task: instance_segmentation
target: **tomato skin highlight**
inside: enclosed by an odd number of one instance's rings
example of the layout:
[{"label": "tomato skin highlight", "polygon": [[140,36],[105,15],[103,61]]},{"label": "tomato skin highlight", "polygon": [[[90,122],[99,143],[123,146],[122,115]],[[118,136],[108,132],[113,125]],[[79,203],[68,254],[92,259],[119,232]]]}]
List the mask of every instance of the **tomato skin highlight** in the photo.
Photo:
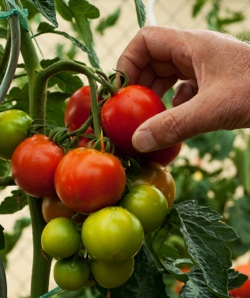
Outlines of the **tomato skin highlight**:
[{"label": "tomato skin highlight", "polygon": [[15,109],[11,109],[1,112],[0,113],[0,158],[6,160],[10,160],[15,149],[24,139],[28,137],[28,131],[30,127],[32,122],[32,118],[25,112],[20,110]]},{"label": "tomato skin highlight", "polygon": [[77,148],[68,152],[61,161],[56,169],[55,178],[55,186],[57,194],[64,204],[74,211],[86,214],[93,212],[107,206],[114,205],[121,197],[125,189],[126,183],[126,176],[125,171],[120,161],[113,155],[109,153],[99,151],[94,149]]},{"label": "tomato skin highlight", "polygon": [[64,290],[69,291],[75,291],[79,290],[85,286],[88,283],[90,275],[90,268],[86,261],[82,259],[78,258],[76,259],[72,258],[69,258],[65,259],[61,259],[56,261],[53,272],[55,282]]},{"label": "tomato skin highlight", "polygon": [[90,88],[89,86],[83,86],[74,92],[67,103],[65,111],[64,120],[66,126],[68,127],[69,131],[73,131],[81,127],[88,118],[90,114],[92,103],[91,105]]},{"label": "tomato skin highlight", "polygon": [[26,139],[17,146],[12,156],[11,163],[11,173],[16,184],[24,191],[28,194],[35,197],[39,197],[52,196],[56,195],[54,184],[54,177],[55,171],[61,159],[63,158],[64,154],[63,150],[55,144],[45,135],[36,134]]},{"label": "tomato skin highlight", "polygon": [[83,244],[89,254],[94,260],[98,260],[106,262],[112,262],[117,263],[126,261],[135,256],[141,247],[144,236],[143,228],[139,220],[127,210],[118,206],[113,206],[104,208],[89,215],[82,225],[82,230],[81,235]]},{"label": "tomato skin highlight", "polygon": [[121,263],[110,263],[99,261],[95,261],[91,262],[90,266],[91,270],[91,273],[98,284],[107,289],[114,288],[121,286],[129,279],[132,274],[134,270],[134,259],[133,258]]},{"label": "tomato skin highlight", "polygon": [[47,223],[43,230],[41,237],[41,245],[44,252],[50,256],[56,258],[67,258],[71,256],[76,253],[80,246],[81,240],[80,235],[77,230],[73,223],[67,218],[62,217],[58,217],[53,219]]},{"label": "tomato skin highlight", "polygon": [[232,297],[239,298],[248,298],[250,293],[250,264],[243,264],[235,267],[235,270],[240,272],[240,273],[244,274],[248,276],[248,278],[244,284],[239,288],[235,288],[235,289],[229,291],[232,296]]},{"label": "tomato skin highlight", "polygon": [[135,155],[139,153],[134,148],[132,144],[132,135],[138,126],[151,117],[167,109],[161,99],[151,90],[145,86],[135,85],[129,85],[120,90],[112,97],[107,100],[103,105],[101,109],[101,123],[105,133],[119,149],[130,155]]},{"label": "tomato skin highlight", "polygon": [[138,218],[142,224],[145,234],[149,233],[159,228],[163,223],[169,211],[168,203],[165,197],[161,191],[155,187],[148,184],[144,184],[140,185],[136,185],[132,187],[127,194],[123,197],[121,201],[121,205],[128,210]]}]

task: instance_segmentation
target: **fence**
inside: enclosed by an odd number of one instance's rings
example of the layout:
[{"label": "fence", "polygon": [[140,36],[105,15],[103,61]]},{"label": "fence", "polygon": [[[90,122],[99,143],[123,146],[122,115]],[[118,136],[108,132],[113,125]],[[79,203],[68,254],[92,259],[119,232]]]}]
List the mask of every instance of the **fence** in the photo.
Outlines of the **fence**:
[{"label": "fence", "polygon": [[[103,36],[96,34],[94,36],[96,50],[101,62],[101,65],[104,71],[108,72],[115,68],[117,59],[129,41],[139,29],[135,13],[134,5],[134,1],[130,0],[95,0],[89,1],[100,9],[102,18],[113,12],[119,7],[121,8],[121,16],[116,26],[107,30]],[[147,23],[154,25],[168,25],[194,29],[208,28],[206,19],[208,11],[211,6],[207,5],[196,18],[192,18],[192,13],[193,0],[159,0],[153,1],[149,0],[144,2],[148,11]],[[7,270],[8,294],[10,298],[28,297],[29,293],[32,259],[32,237],[30,228],[26,228],[18,244],[10,254],[8,259],[9,263]],[[250,11],[250,0],[226,0],[221,2],[226,8],[239,11],[244,12],[246,20],[240,23],[240,25],[230,27],[230,33],[235,34],[242,31],[247,31],[249,27]],[[23,217],[29,217],[29,213],[27,208],[26,208],[12,216],[8,215],[1,215],[1,224],[7,232],[11,232],[16,220]],[[49,39],[47,36],[45,41],[43,38],[38,38],[38,43],[42,50],[44,57],[49,59],[55,56],[54,39]],[[59,23],[59,30],[67,32],[68,29],[61,20]],[[9,190],[4,190],[0,195],[0,202],[5,194]],[[51,289],[56,285],[51,281]],[[80,57],[83,61],[87,62],[84,57]]]}]

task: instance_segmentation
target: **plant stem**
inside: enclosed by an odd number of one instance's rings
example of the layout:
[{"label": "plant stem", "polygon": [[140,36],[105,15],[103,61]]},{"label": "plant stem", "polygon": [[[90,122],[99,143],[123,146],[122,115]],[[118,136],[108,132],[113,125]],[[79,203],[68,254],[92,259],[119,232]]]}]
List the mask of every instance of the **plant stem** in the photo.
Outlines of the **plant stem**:
[{"label": "plant stem", "polygon": [[91,77],[88,77],[88,80],[90,88],[91,96],[92,112],[93,120],[94,132],[95,138],[99,138],[100,136],[100,122],[99,118],[100,110],[98,103],[97,92],[97,88],[95,80]]},{"label": "plant stem", "polygon": [[[48,291],[51,262],[51,258],[45,258],[42,253],[41,242],[41,236],[45,223],[45,222],[42,216],[41,207],[41,200],[33,197],[29,197],[29,206],[32,223],[33,245],[33,255],[32,274],[30,298],[38,298]],[[38,79],[38,75],[41,70],[41,68],[38,57],[31,38],[28,32],[23,29],[22,30],[21,50],[27,73],[29,85],[29,102],[30,116],[34,119],[38,119],[45,120],[46,94],[47,81],[42,82],[42,81]]]}]

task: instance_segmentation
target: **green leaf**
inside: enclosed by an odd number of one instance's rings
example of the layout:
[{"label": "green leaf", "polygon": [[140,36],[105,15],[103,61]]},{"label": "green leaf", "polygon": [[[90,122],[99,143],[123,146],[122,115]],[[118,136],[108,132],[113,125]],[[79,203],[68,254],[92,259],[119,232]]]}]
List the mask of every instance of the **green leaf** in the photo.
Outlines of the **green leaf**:
[{"label": "green leaf", "polygon": [[5,244],[4,231],[3,233],[4,229],[1,224],[0,226],[0,250],[3,250],[5,248]]},{"label": "green leaf", "polygon": [[99,67],[99,60],[94,50],[93,45],[93,40],[92,31],[90,26],[89,19],[93,19],[98,18],[100,14],[98,9],[84,0],[81,1],[77,0],[70,0],[68,4],[71,10],[77,25],[80,35],[88,49],[88,54],[91,65],[95,67]]},{"label": "green leaf", "polygon": [[56,17],[56,13],[54,4],[54,0],[30,0],[35,6],[42,15],[55,26],[56,26],[57,28],[58,24]]},{"label": "green leaf", "polygon": [[229,219],[228,220],[229,224],[233,227],[238,234],[242,243],[249,246],[250,244],[250,228],[249,224],[250,210],[250,196],[244,196],[234,200],[233,206],[229,207],[228,211],[229,215]]},{"label": "green leaf", "polygon": [[64,121],[64,115],[66,104],[66,100],[69,96],[70,95],[66,93],[56,92],[52,92],[47,94],[48,98],[46,109],[46,124],[48,129],[51,130],[52,128],[59,127],[63,127],[65,126]]},{"label": "green leaf", "polygon": [[56,8],[57,11],[61,16],[64,20],[71,22],[73,17],[72,13],[69,7],[64,0],[55,0]]},{"label": "green leaf", "polygon": [[192,12],[192,17],[195,18],[200,12],[204,6],[206,4],[207,0],[196,0],[194,4],[193,3]]},{"label": "green leaf", "polygon": [[2,258],[5,268],[7,268],[7,257],[8,253],[12,251],[12,250],[15,246],[22,235],[23,230],[31,224],[31,219],[26,217],[24,218],[18,219],[15,223],[12,233],[4,233],[5,241],[5,245],[4,250],[0,251],[0,255]]},{"label": "green leaf", "polygon": [[13,195],[7,197],[1,202],[0,207],[0,214],[12,214],[22,209],[28,204],[27,197],[27,196],[23,191],[19,190],[14,190],[10,193]]},{"label": "green leaf", "polygon": [[211,159],[215,159],[222,160],[228,156],[229,154],[233,149],[233,144],[236,136],[234,132],[222,130],[222,131],[211,132],[197,136],[193,138],[186,141],[186,144],[191,148],[198,148],[200,157],[202,157],[208,153],[211,155]]},{"label": "green leaf", "polygon": [[221,215],[216,212],[209,207],[197,205],[197,202],[193,201],[187,201],[175,205],[174,209],[170,212],[168,221],[178,226],[186,245],[189,254],[195,265],[201,269],[205,282],[208,288],[219,297],[227,297],[228,274],[228,270],[231,266],[231,252],[226,244],[235,241],[238,237],[232,227],[229,226],[223,223]]},{"label": "green leaf", "polygon": [[[163,281],[161,272],[159,272],[155,265],[154,261],[151,254],[143,244],[141,251],[135,256],[135,266],[134,271],[132,275],[128,281],[124,286],[114,289],[110,290],[112,298],[150,298],[154,297],[161,298],[165,298],[169,297],[166,292],[165,285]],[[103,294],[107,293],[107,290],[100,288],[100,290]]]},{"label": "green leaf", "polygon": [[10,163],[8,161],[0,159],[0,177],[4,177],[8,175],[9,175],[10,171]]},{"label": "green leaf", "polygon": [[144,26],[145,24],[146,18],[145,5],[144,5],[142,0],[134,0],[136,8],[137,17],[138,23],[140,28]]},{"label": "green leaf", "polygon": [[249,277],[239,272],[234,270],[235,269],[231,269],[228,271],[229,275],[229,283],[228,287],[230,291],[231,290],[235,288],[237,288],[243,285],[244,283],[248,278]]},{"label": "green leaf", "polygon": [[92,65],[97,68],[100,68],[99,64],[99,60],[95,52],[87,47],[87,46],[80,42],[74,37],[65,32],[54,30],[54,27],[53,27],[46,23],[41,23],[38,28],[38,32],[39,32],[36,36],[43,34],[48,32],[56,34],[63,36],[71,41],[73,45],[74,45],[79,48],[84,52],[87,53],[92,62]]},{"label": "green leaf", "polygon": [[110,27],[114,26],[118,20],[120,16],[121,8],[118,8],[111,14],[105,18],[101,19],[99,23],[96,28],[97,32],[98,32],[102,35],[103,35],[105,30]]}]

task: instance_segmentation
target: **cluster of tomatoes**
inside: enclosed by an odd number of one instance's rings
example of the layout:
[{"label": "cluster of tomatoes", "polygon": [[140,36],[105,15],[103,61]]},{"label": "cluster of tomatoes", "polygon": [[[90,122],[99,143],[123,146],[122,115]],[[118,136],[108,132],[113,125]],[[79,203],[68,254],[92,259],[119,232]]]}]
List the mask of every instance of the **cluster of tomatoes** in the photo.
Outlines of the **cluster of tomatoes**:
[{"label": "cluster of tomatoes", "polygon": [[[134,267],[134,257],[140,249],[145,235],[159,228],[164,222],[173,202],[175,195],[175,184],[173,178],[165,167],[179,155],[181,144],[165,149],[143,154],[135,151],[132,145],[132,134],[139,125],[147,119],[165,110],[162,100],[148,88],[136,85],[131,85],[123,88],[103,103],[100,110],[100,123],[105,136],[109,138],[116,148],[114,153],[98,150],[92,147],[88,148],[93,131],[91,125],[80,139],[75,149],[70,149],[65,155],[64,150],[45,135],[35,134],[29,137],[23,133],[23,140],[17,140],[12,151],[6,159],[11,159],[11,173],[16,184],[24,191],[31,196],[42,199],[42,211],[44,218],[47,223],[43,231],[41,241],[43,252],[56,260],[54,268],[54,279],[59,286],[66,290],[77,290],[96,282],[106,288],[113,288],[124,284],[132,274]],[[84,86],[75,92],[68,101],[65,112],[65,123],[69,131],[74,131],[80,128],[89,118],[91,110],[90,86]],[[121,160],[127,156],[136,158],[140,164],[140,170],[131,176]],[[32,119],[28,118],[24,131],[28,129]]]}]

